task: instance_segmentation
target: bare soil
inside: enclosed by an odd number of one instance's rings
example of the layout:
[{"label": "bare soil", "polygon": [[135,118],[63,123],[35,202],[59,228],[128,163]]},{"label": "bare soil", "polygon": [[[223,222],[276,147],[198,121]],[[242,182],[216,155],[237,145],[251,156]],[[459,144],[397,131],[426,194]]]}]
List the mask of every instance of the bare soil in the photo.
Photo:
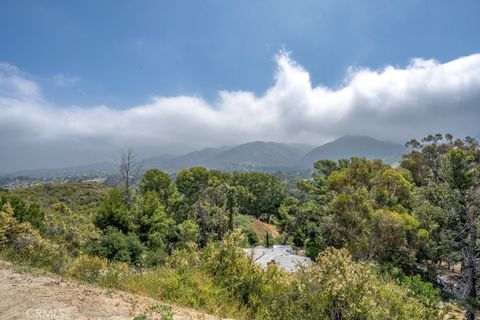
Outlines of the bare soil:
[{"label": "bare soil", "polygon": [[268,232],[270,236],[277,237],[279,236],[279,232],[277,228],[274,225],[263,222],[257,219],[253,222],[251,226],[254,231],[257,235],[259,237],[260,241],[264,241],[267,232]]},{"label": "bare soil", "polygon": [[[212,320],[218,318],[193,310],[169,305],[153,299],[119,291],[104,289],[82,284],[54,275],[34,275],[17,271],[8,262],[0,261],[0,320],[10,319],[61,320],[73,319],[90,320],[115,320],[132,319],[141,315],[146,315],[148,320],[155,319],[174,320],[189,319],[199,319]],[[171,307],[171,312],[165,311]]]}]

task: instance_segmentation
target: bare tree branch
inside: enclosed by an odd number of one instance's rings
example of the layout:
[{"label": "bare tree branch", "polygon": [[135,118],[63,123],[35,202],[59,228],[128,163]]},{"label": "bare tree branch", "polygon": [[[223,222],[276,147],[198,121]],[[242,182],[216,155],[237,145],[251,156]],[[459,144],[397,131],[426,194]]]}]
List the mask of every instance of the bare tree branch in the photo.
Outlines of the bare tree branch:
[{"label": "bare tree branch", "polygon": [[119,172],[122,182],[124,190],[124,199],[127,206],[131,207],[131,193],[132,187],[135,181],[138,177],[143,167],[143,163],[137,160],[137,156],[131,148],[126,151],[121,151],[115,154],[114,155],[114,159],[118,167]]}]

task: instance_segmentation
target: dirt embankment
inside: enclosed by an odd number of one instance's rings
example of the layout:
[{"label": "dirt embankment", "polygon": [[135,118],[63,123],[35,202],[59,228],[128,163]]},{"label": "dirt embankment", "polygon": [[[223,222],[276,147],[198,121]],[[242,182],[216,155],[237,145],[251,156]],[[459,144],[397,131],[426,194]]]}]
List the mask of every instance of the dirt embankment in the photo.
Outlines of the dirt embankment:
[{"label": "dirt embankment", "polygon": [[189,309],[173,306],[145,297],[118,291],[98,288],[70,281],[54,275],[44,276],[37,276],[16,271],[6,262],[0,261],[0,319],[5,320],[9,319],[56,320],[68,320],[72,319],[91,320],[117,320],[132,319],[141,315],[146,315],[148,320],[155,319],[199,319],[212,320],[218,318]]},{"label": "dirt embankment", "polygon": [[252,228],[257,235],[259,237],[260,241],[264,241],[265,237],[267,232],[270,236],[277,237],[279,236],[279,232],[275,226],[271,224],[268,224],[259,220],[255,220],[251,225]]}]

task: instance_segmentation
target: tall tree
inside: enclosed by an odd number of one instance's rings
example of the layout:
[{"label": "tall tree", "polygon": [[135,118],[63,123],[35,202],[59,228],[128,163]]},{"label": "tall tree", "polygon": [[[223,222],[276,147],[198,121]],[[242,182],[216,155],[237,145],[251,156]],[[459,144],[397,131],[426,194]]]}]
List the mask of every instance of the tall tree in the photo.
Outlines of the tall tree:
[{"label": "tall tree", "polygon": [[241,214],[246,214],[253,215],[260,219],[268,222],[273,217],[278,214],[278,209],[280,205],[285,197],[285,193],[284,186],[279,178],[265,173],[253,172],[234,172],[232,178],[232,183],[237,187],[244,187],[238,189],[238,205]]},{"label": "tall tree", "polygon": [[228,230],[230,213],[228,209],[229,202],[228,199],[228,185],[224,184],[214,187],[207,187],[200,193],[198,199],[194,205],[194,211],[196,215],[200,229],[200,244],[203,246],[207,244],[211,238],[212,239],[221,240]]},{"label": "tall tree", "polygon": [[169,198],[175,191],[175,189],[170,177],[168,174],[158,169],[151,169],[144,172],[144,177],[140,180],[139,185],[140,190],[142,194],[146,194],[147,192],[151,191],[155,192],[158,196],[162,204],[166,206]]},{"label": "tall tree", "polygon": [[[422,189],[422,193],[427,195],[426,200],[430,203],[429,208],[432,213],[439,210],[444,214],[436,214],[430,218],[433,228],[440,236],[437,237],[439,250],[445,252],[456,251],[457,254],[441,254],[442,257],[449,256],[457,258],[451,262],[460,262],[465,286],[465,296],[473,301],[477,300],[478,253],[478,225],[480,221],[479,207],[480,203],[480,149],[476,140],[470,137],[454,140],[452,135],[448,134],[444,136],[437,134],[422,139],[421,143],[413,140],[408,143],[413,149],[410,153],[404,156],[401,165],[412,172],[416,182]],[[470,309],[466,318],[474,319],[474,312]],[[445,237],[440,235],[447,235],[448,241],[444,241]],[[421,204],[423,209],[428,208],[425,204]],[[448,218],[446,223],[441,221]],[[439,199],[438,195],[442,195]]]},{"label": "tall tree", "polygon": [[[410,176],[407,170],[394,168],[377,160],[370,160],[362,158],[352,158],[348,160],[342,160],[336,163],[328,160],[315,163],[315,171],[311,180],[303,182],[300,187],[311,195],[307,198],[317,206],[310,206],[312,214],[307,219],[308,243],[315,244],[314,247],[329,246],[348,248],[352,255],[358,258],[366,260],[374,260],[399,266],[408,271],[414,268],[415,252],[418,238],[417,233],[418,223],[410,213],[408,207],[411,188]],[[312,229],[308,223],[309,219],[318,220],[319,230]],[[298,216],[304,219],[303,215]]]},{"label": "tall tree", "polygon": [[203,167],[194,167],[187,169],[183,170],[177,173],[176,180],[176,184],[178,191],[184,195],[188,204],[191,205],[196,202],[200,194],[209,184],[209,180],[211,175],[211,171]]},{"label": "tall tree", "polygon": [[[462,272],[466,282],[466,296],[473,300],[477,300],[477,294],[476,290],[477,280],[478,264],[477,260],[478,254],[477,242],[478,236],[479,210],[479,190],[480,186],[479,175],[479,166],[470,150],[460,149],[454,149],[448,153],[445,163],[445,178],[452,192],[453,197],[453,206],[459,214],[462,225],[461,230],[462,240],[461,244],[462,264]],[[473,311],[468,313],[468,319],[474,319]]]},{"label": "tall tree", "polygon": [[286,197],[279,209],[279,224],[281,229],[284,233],[284,236],[281,242],[285,246],[294,233],[303,228],[306,223],[317,215],[319,207],[312,202],[304,202],[300,201],[295,198],[288,196],[290,197]]},{"label": "tall tree", "polygon": [[104,230],[109,227],[113,227],[125,233],[133,231],[134,227],[134,217],[128,208],[124,201],[123,195],[121,189],[115,188],[108,192],[93,221],[96,226],[101,229]]}]

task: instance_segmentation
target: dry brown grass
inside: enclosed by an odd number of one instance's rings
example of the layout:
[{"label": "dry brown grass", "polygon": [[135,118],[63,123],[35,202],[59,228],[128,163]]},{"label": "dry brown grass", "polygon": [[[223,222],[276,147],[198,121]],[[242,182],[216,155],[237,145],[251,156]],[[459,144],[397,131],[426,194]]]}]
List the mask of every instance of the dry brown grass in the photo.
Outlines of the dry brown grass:
[{"label": "dry brown grass", "polygon": [[251,226],[254,231],[262,242],[265,238],[265,237],[267,231],[271,236],[275,237],[278,237],[280,233],[279,232],[278,230],[274,225],[263,222],[259,220],[255,220],[251,225]]}]

